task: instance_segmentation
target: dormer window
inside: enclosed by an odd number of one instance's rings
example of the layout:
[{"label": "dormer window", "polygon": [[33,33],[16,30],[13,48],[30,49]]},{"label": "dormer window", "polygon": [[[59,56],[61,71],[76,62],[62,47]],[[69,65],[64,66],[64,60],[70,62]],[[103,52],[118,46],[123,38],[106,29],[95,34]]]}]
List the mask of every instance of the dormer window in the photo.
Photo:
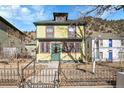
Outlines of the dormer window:
[{"label": "dormer window", "polygon": [[62,21],[60,22],[65,21],[66,21],[68,16],[68,13],[53,13],[54,17],[54,21]]},{"label": "dormer window", "polygon": [[66,21],[66,17],[64,16],[58,16],[60,17],[56,17],[55,20],[58,21]]}]

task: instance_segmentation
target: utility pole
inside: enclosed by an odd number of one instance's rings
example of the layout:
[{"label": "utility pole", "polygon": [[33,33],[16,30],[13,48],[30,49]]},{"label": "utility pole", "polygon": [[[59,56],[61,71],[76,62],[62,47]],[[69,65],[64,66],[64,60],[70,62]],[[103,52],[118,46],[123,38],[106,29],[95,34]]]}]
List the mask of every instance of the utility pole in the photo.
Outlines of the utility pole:
[{"label": "utility pole", "polygon": [[95,61],[96,55],[95,57],[96,53],[95,52],[96,40],[94,40],[94,50],[93,48],[94,54],[93,63],[93,67],[92,72],[95,73],[95,71],[96,59]]},{"label": "utility pole", "polygon": [[[101,38],[101,35],[97,35],[99,36],[95,38],[94,43],[94,53],[93,64],[93,68],[92,72],[95,73],[96,66],[96,49],[98,48],[98,49],[98,50],[97,50],[99,52],[99,39]],[[97,55],[99,58],[99,53],[98,54]]]}]

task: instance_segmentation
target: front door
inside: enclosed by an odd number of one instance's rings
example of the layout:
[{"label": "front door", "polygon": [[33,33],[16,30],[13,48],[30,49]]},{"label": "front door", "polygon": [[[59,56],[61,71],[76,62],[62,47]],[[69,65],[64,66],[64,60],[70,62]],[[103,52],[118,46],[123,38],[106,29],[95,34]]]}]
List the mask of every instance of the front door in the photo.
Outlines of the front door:
[{"label": "front door", "polygon": [[51,44],[51,60],[54,61],[59,61],[60,59],[60,55],[61,51],[60,44]]},{"label": "front door", "polygon": [[112,51],[110,49],[109,54],[109,61],[112,61]]}]

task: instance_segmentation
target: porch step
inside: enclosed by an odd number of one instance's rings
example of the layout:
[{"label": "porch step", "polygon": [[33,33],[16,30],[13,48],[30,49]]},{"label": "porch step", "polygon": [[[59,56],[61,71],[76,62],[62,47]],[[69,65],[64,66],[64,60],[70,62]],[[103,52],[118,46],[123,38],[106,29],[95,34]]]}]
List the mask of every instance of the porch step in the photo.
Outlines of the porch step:
[{"label": "porch step", "polygon": [[58,68],[59,64],[59,62],[57,61],[53,61],[49,63],[48,64],[48,68]]}]

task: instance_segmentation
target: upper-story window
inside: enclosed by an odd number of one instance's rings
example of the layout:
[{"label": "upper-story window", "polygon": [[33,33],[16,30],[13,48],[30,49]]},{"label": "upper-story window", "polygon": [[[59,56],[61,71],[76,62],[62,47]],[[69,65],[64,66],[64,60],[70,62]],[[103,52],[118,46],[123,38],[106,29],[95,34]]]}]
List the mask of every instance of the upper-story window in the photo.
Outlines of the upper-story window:
[{"label": "upper-story window", "polygon": [[121,46],[124,46],[124,39],[121,39]]},{"label": "upper-story window", "polygon": [[74,26],[69,26],[68,33],[69,38],[75,38],[76,36],[76,27]]},{"label": "upper-story window", "polygon": [[52,26],[46,26],[46,38],[53,38],[54,36],[54,27]]},{"label": "upper-story window", "polygon": [[109,39],[109,47],[112,47],[112,39]]},{"label": "upper-story window", "polygon": [[103,40],[101,38],[99,41],[99,45],[102,46],[103,46]]}]

